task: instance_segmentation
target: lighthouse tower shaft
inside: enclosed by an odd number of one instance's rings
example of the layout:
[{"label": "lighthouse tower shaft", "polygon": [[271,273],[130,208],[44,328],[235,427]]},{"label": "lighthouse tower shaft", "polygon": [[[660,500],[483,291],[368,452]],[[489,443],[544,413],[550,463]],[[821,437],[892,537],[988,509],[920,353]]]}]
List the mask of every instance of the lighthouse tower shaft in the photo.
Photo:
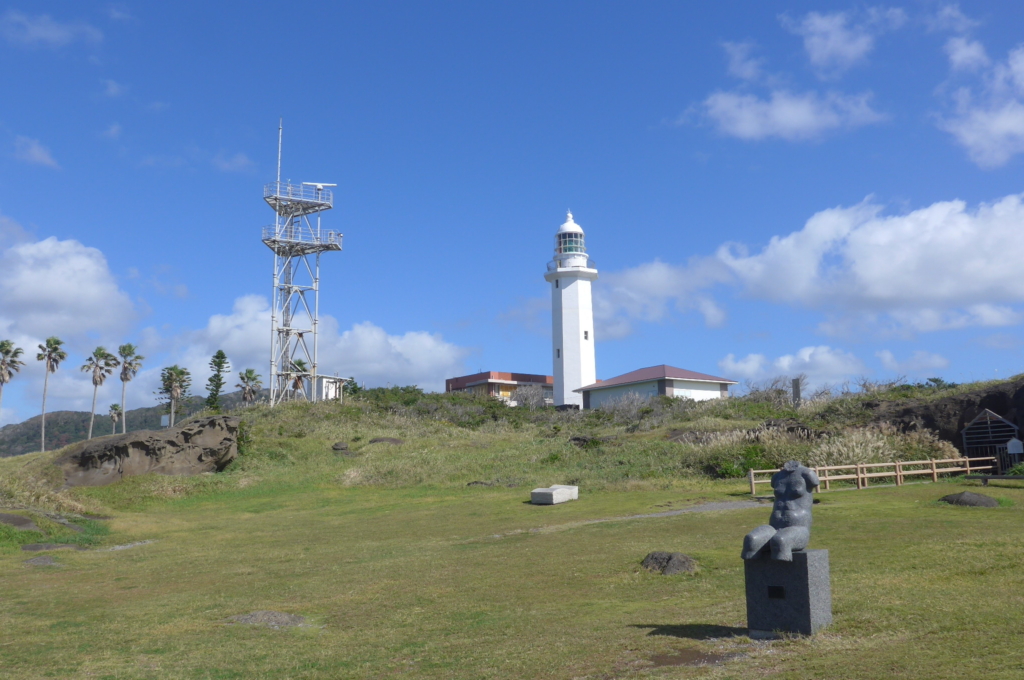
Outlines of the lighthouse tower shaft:
[{"label": "lighthouse tower shaft", "polygon": [[582,394],[573,391],[596,382],[596,360],[595,356],[591,283],[599,277],[593,262],[587,257],[583,229],[577,225],[569,212],[566,223],[557,232],[554,258],[549,264],[544,278],[551,284],[552,306],[554,401],[556,406],[567,405],[583,406]]}]

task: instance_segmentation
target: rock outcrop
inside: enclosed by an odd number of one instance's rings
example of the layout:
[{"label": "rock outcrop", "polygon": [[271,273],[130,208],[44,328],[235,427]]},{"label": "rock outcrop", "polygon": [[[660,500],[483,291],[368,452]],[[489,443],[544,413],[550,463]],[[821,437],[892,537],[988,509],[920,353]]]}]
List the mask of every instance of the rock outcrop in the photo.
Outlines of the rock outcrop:
[{"label": "rock outcrop", "polygon": [[871,413],[870,421],[874,423],[889,422],[904,432],[925,429],[934,430],[940,439],[950,442],[962,452],[963,448],[961,432],[966,425],[986,408],[1019,426],[1024,425],[1024,379],[1018,379],[996,384],[973,391],[928,401],[912,399],[897,401],[866,401],[863,407]]},{"label": "rock outcrop", "polygon": [[178,427],[155,431],[141,431],[95,439],[74,445],[54,463],[64,471],[65,486],[99,486],[118,481],[124,477],[152,473],[171,475],[190,475],[223,470],[237,456],[237,434],[240,418],[230,416],[212,416]]}]

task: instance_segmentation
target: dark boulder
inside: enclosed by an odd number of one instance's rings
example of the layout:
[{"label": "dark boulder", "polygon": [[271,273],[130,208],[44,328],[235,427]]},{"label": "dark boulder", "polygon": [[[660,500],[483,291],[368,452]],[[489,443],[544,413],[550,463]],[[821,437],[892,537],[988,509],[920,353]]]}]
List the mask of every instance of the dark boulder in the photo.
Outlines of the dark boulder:
[{"label": "dark boulder", "polygon": [[349,446],[347,442],[337,442],[332,445],[332,450],[336,452],[346,452],[349,450]]},{"label": "dark boulder", "polygon": [[940,500],[949,504],[953,505],[973,507],[999,507],[998,500],[985,495],[965,491],[960,493],[943,496]]},{"label": "dark boulder", "polygon": [[73,445],[54,463],[64,471],[65,486],[99,486],[118,481],[124,477],[152,473],[171,475],[192,475],[223,470],[237,455],[237,435],[240,419],[232,416],[212,416],[178,427],[155,431],[139,431],[121,435],[102,437]]},{"label": "dark boulder", "polygon": [[681,573],[693,573],[696,569],[696,562],[690,557],[684,554],[676,552],[669,552],[655,551],[648,554],[644,559],[641,566],[647,570],[657,572],[663,575],[671,575]]}]

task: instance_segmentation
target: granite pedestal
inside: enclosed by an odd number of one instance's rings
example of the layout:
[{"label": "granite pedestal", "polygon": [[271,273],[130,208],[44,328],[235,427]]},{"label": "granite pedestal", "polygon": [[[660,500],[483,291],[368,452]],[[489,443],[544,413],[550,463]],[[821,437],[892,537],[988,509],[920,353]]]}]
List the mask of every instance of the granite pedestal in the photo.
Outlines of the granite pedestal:
[{"label": "granite pedestal", "polygon": [[775,638],[780,633],[812,635],[832,622],[832,614],[828,550],[823,550],[794,551],[792,562],[771,559],[767,553],[745,562],[745,577],[748,629],[751,638]]}]

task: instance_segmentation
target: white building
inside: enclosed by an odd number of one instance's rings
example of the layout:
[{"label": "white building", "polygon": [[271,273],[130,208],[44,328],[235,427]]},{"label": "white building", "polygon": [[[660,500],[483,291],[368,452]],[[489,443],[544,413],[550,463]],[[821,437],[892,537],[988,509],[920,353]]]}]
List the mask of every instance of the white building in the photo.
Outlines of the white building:
[{"label": "white building", "polygon": [[596,408],[620,398],[629,393],[635,393],[643,397],[666,396],[679,398],[684,397],[700,401],[728,397],[729,386],[737,383],[733,380],[695,372],[666,365],[660,365],[634,371],[603,381],[597,381],[577,389],[582,398],[583,408]]},{"label": "white building", "polygon": [[593,262],[587,257],[583,229],[574,222],[571,212],[556,234],[554,259],[548,263],[545,278],[552,285],[554,404],[558,406],[565,405],[583,406],[583,396],[578,389],[596,382],[596,363],[595,358],[591,282],[599,277]]}]

